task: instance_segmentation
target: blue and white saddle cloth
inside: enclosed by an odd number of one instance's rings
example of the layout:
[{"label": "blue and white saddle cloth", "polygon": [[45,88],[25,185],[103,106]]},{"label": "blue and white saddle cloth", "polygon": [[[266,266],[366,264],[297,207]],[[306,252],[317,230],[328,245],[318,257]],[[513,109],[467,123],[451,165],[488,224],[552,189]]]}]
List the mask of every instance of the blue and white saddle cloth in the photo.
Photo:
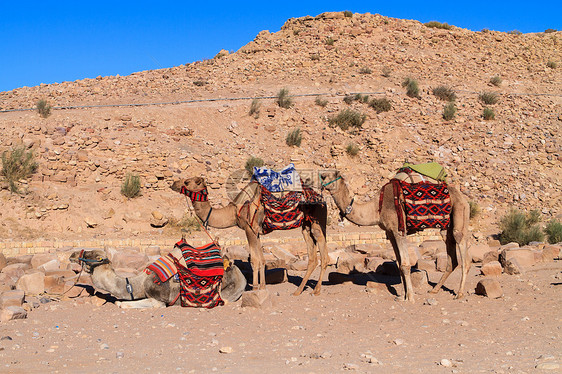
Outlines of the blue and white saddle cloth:
[{"label": "blue and white saddle cloth", "polygon": [[253,167],[253,178],[259,182],[264,187],[271,192],[296,191],[302,191],[302,186],[300,177],[295,169],[294,164],[290,163],[287,167],[278,172],[265,167]]}]

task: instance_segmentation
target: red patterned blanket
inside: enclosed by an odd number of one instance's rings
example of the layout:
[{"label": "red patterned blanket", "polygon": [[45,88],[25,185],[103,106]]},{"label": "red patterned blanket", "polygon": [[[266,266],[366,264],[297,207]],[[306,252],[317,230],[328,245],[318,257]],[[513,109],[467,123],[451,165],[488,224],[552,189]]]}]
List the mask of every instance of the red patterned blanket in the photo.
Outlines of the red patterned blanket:
[{"label": "red patterned blanket", "polygon": [[[452,209],[450,196],[447,184],[444,182],[435,184],[433,183],[408,183],[394,179],[389,182],[393,186],[394,196],[398,197],[395,201],[395,205],[398,217],[399,227],[400,231],[408,234],[423,230],[427,228],[439,228],[444,229],[448,226]],[[382,188],[380,197],[379,212],[382,207],[382,203],[384,187]],[[401,212],[403,207],[406,217],[405,223]]]}]

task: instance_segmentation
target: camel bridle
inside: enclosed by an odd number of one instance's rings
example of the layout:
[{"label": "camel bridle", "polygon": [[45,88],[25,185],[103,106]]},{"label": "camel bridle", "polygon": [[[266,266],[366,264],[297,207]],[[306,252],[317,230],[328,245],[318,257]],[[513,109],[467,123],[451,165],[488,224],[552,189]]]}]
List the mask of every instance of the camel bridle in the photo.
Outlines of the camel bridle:
[{"label": "camel bridle", "polygon": [[111,263],[109,262],[111,261],[107,258],[97,259],[90,259],[83,257],[83,255],[85,251],[86,250],[82,249],[78,258],[78,263],[83,267],[87,266],[87,272],[91,272],[98,266]]},{"label": "camel bridle", "polygon": [[[350,202],[343,212],[340,213],[341,216],[344,217],[348,215],[352,212],[353,208],[353,204],[354,202],[355,196],[353,196]],[[326,187],[339,180],[343,180],[342,176],[341,175],[329,182],[321,184],[321,188],[322,190],[326,189]]]}]

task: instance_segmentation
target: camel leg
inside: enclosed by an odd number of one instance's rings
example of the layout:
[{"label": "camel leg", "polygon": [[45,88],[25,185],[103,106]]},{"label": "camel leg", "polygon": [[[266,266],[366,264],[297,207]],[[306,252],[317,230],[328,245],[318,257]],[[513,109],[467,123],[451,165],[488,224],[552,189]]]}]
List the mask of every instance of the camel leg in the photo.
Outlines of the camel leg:
[{"label": "camel leg", "polygon": [[[305,242],[307,246],[308,259],[307,270],[305,275],[302,280],[300,285],[297,290],[292,295],[297,296],[301,294],[310,276],[315,269],[317,265],[317,255],[315,246],[314,241],[311,236],[310,230],[310,226],[303,226],[302,232]],[[321,280],[318,281],[321,282]]]},{"label": "camel leg", "polygon": [[404,295],[404,300],[407,301],[414,302],[414,293],[410,275],[411,266],[409,256],[407,244],[406,236],[401,234],[397,232],[392,231],[386,233],[391,242],[396,255],[401,276],[404,287],[405,294]]},{"label": "camel leg", "polygon": [[[249,249],[251,261],[252,270],[253,274],[252,283],[252,288],[257,289],[259,285],[258,275],[261,269],[262,265],[265,265],[260,261],[263,257],[263,253],[261,255],[257,252],[261,251],[261,247],[260,242],[256,234],[252,231],[250,227],[246,227],[245,230],[247,238]],[[265,288],[265,277],[263,277],[264,286]]]},{"label": "camel leg", "polygon": [[144,299],[130,301],[116,301],[115,304],[119,307],[123,309],[133,309],[156,308],[165,308],[166,304],[153,298],[148,298]]},{"label": "camel leg", "polygon": [[446,269],[441,278],[437,284],[430,292],[433,293],[438,293],[441,289],[447,279],[454,270],[458,265],[458,261],[456,249],[456,245],[454,239],[451,235],[450,230],[442,231],[441,234],[446,244],[447,260],[447,264]]},{"label": "camel leg", "polygon": [[[323,231],[320,225],[316,222],[312,224],[312,232],[315,239],[318,250],[320,253],[320,262],[321,268],[317,284],[313,292],[315,295],[319,295],[321,290],[322,281],[327,268],[328,262],[328,255],[326,239]],[[313,249],[316,251],[316,248]]]}]

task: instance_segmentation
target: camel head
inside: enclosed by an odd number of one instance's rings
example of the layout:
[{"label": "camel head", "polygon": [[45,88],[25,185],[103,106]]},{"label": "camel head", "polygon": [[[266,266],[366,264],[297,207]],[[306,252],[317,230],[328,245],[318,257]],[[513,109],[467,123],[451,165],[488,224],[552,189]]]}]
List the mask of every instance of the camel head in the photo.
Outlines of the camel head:
[{"label": "camel head", "polygon": [[70,262],[77,263],[84,267],[85,271],[91,274],[95,267],[105,264],[109,264],[110,262],[104,250],[82,250],[80,251],[76,251],[72,253],[69,259]]},{"label": "camel head", "polygon": [[192,177],[190,178],[177,180],[171,185],[171,189],[179,193],[181,192],[182,187],[186,187],[187,191],[193,192],[200,191],[206,189],[206,184],[204,178],[198,177]]},{"label": "camel head", "polygon": [[327,171],[322,171],[319,173],[321,186],[322,189],[325,189],[331,192],[335,191],[336,187],[336,181],[340,180],[341,178],[339,171],[335,170],[325,170]]}]

